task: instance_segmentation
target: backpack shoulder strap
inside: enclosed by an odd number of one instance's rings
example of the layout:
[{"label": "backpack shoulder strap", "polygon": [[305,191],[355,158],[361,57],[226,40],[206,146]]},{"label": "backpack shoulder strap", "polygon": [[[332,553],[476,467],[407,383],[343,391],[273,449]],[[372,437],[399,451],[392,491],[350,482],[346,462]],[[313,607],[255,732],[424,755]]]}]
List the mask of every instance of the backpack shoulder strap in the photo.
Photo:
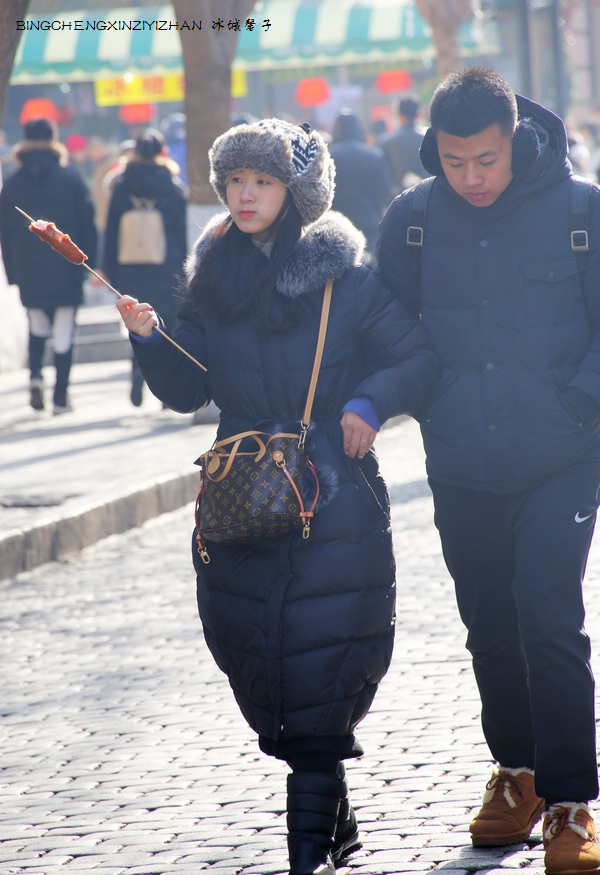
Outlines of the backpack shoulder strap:
[{"label": "backpack shoulder strap", "polygon": [[410,203],[406,236],[406,242],[410,247],[419,247],[419,252],[423,245],[428,204],[432,188],[435,181],[435,177],[428,177],[415,185],[410,196],[411,200]]},{"label": "backpack shoulder strap", "polygon": [[587,178],[574,176],[572,180],[570,198],[570,207],[569,228],[571,248],[577,261],[579,270],[582,271],[586,266],[589,250],[589,203],[593,182]]},{"label": "backpack shoulder strap", "polygon": [[[574,176],[572,180],[570,202],[569,230],[572,250],[578,262],[580,270],[584,268],[587,261],[589,249],[589,204],[593,181],[586,178]],[[407,245],[421,249],[423,245],[427,211],[428,204],[435,177],[428,177],[416,185],[411,194],[411,199],[406,236]]]}]

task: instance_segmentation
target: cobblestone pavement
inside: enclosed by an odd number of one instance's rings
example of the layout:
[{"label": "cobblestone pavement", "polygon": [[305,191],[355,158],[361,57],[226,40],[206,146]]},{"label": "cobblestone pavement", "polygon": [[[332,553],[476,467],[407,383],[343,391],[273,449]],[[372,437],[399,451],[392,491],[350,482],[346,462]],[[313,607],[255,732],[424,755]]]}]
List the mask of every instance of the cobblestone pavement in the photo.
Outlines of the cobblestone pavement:
[{"label": "cobblestone pavement", "polygon": [[[285,766],[259,753],[255,738],[240,716],[226,682],[207,652],[197,618],[189,549],[192,509],[189,505],[89,547],[69,561],[48,564],[0,584],[1,732],[0,807],[0,875],[85,875],[191,875],[204,870],[226,875],[274,875],[288,872],[285,847]],[[515,870],[543,873],[539,826],[530,842],[508,848],[472,850],[467,830],[471,812],[479,805],[490,765],[479,727],[478,701],[450,584],[441,559],[416,425],[408,421],[385,430],[377,440],[383,469],[391,489],[398,569],[398,632],[393,664],[358,735],[367,753],[347,766],[352,796],[362,828],[363,848],[338,870],[339,875],[369,875],[432,871],[497,875]],[[589,630],[600,641],[598,581],[600,557],[596,548],[591,558],[587,585]]]}]

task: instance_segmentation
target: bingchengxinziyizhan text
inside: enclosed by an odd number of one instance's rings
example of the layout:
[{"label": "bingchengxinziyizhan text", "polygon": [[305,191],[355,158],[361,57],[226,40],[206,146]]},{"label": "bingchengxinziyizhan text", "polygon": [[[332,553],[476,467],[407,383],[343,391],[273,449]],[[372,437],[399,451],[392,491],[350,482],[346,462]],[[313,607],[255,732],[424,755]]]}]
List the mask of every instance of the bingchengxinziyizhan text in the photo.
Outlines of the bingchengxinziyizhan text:
[{"label": "bingchengxinziyizhan text", "polygon": [[[48,30],[59,31],[63,30],[86,31],[92,30],[99,31],[111,30],[122,31],[139,31],[202,30],[202,20],[187,21],[153,20],[81,20],[39,19],[37,20],[16,20],[16,30],[34,31],[39,30],[43,31]],[[229,20],[226,24],[222,19],[212,21],[212,29],[217,31],[226,30],[240,31],[245,30],[251,31],[259,27],[266,31],[271,28],[271,22],[268,18],[259,23],[251,18],[242,23],[239,19]]]}]

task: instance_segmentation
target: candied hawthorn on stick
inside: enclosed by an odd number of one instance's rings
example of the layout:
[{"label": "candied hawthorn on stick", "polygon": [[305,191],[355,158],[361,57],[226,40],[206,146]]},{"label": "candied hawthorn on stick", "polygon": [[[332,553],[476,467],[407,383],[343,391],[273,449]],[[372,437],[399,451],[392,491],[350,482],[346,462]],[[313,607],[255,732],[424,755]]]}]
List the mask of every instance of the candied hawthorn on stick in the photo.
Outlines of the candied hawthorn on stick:
[{"label": "candied hawthorn on stick", "polygon": [[42,240],[46,242],[56,251],[63,256],[69,261],[75,264],[82,264],[88,257],[72,240],[69,235],[65,234],[59,230],[53,222],[49,222],[42,220],[32,221],[28,229],[39,236]]}]

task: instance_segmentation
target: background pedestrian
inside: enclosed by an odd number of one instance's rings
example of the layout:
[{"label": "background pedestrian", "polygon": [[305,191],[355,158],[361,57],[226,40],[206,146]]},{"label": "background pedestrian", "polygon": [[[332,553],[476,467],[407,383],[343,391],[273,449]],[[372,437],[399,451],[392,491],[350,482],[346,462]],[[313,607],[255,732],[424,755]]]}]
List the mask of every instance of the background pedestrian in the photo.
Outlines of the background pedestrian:
[{"label": "background pedestrian", "polygon": [[[180,301],[179,288],[182,281],[187,242],[186,233],[186,213],[187,193],[179,177],[179,167],[165,152],[164,136],[155,129],[146,129],[137,137],[133,153],[125,160],[123,172],[111,181],[112,190],[105,232],[102,267],[111,284],[121,292],[142,297],[159,310],[167,331],[172,331]],[[138,256],[125,255],[122,247],[124,230],[123,217],[133,211],[141,201],[143,207],[158,211],[162,219],[162,239],[157,239],[142,250]],[[136,407],[142,404],[143,379],[134,357],[132,363],[131,401]],[[159,259],[155,256],[162,244],[164,255]],[[141,232],[150,235],[149,229]]]},{"label": "background pedestrian", "polygon": [[68,392],[77,310],[83,300],[83,284],[86,274],[84,268],[58,256],[49,246],[40,246],[40,242],[28,229],[27,222],[15,208],[19,207],[33,218],[50,221],[73,238],[87,255],[89,267],[95,266],[97,239],[93,206],[88,188],[77,171],[68,166],[68,150],[58,141],[56,127],[49,119],[39,118],[27,122],[24,128],[24,140],[15,148],[14,157],[21,167],[5,181],[0,192],[0,241],[8,283],[18,285],[22,302],[27,309],[29,324],[30,405],[38,411],[45,408],[43,375],[42,371],[47,340],[52,338],[53,360],[56,373],[53,395],[53,410],[55,414],[67,413],[71,408]]},{"label": "background pedestrian", "polygon": [[386,209],[393,197],[393,183],[383,153],[377,147],[366,145],[364,129],[355,113],[350,110],[342,110],[336,119],[332,131],[332,142],[328,149],[335,163],[336,181],[333,208],[347,216],[359,230],[365,234],[368,248],[372,253],[375,247],[378,225]]},{"label": "background pedestrian", "polygon": [[398,127],[393,131],[384,135],[379,139],[377,144],[382,150],[388,162],[394,182],[395,190],[396,195],[428,175],[420,159],[419,152],[425,131],[417,122],[420,112],[420,97],[416,94],[406,94],[399,99],[397,109]]}]

